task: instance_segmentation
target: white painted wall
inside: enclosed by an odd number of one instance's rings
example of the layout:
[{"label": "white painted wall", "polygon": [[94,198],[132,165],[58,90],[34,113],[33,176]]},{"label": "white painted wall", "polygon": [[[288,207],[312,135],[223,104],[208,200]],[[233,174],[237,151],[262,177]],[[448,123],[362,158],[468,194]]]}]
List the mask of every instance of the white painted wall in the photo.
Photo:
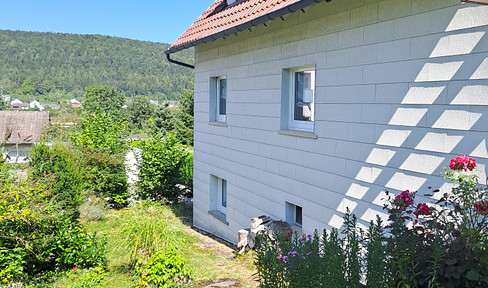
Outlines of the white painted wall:
[{"label": "white painted wall", "polygon": [[[316,229],[339,227],[342,222],[342,214],[348,206],[365,225],[381,208],[385,189],[395,192],[406,189],[427,192],[427,187],[441,187],[443,192],[448,188],[438,175],[453,157],[464,154],[477,158],[481,178],[485,180],[485,166],[488,162],[487,142],[488,120],[488,6],[461,3],[457,0],[363,0],[336,0],[312,6],[306,13],[297,12],[283,20],[277,19],[265,27],[261,25],[252,32],[248,31],[196,47],[195,92],[194,219],[194,224],[232,241],[237,241],[237,230],[249,226],[250,218],[264,214],[285,219],[285,200],[303,207],[303,232],[309,233]],[[316,140],[278,134],[280,123],[281,78],[283,69],[316,64]],[[227,76],[227,127],[209,125],[209,77]],[[209,175],[226,179],[228,184],[227,226],[209,213]]]}]

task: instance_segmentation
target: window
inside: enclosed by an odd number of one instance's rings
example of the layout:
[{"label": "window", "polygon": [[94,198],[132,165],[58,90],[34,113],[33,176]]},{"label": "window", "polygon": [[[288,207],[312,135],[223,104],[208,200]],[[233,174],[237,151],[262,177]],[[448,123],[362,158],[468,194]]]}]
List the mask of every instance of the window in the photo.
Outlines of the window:
[{"label": "window", "polygon": [[223,222],[227,224],[226,220],[227,204],[227,180],[211,175],[210,176],[210,205],[209,214],[210,214]]},{"label": "window", "polygon": [[223,76],[219,77],[212,77],[210,80],[210,111],[211,111],[209,120],[212,122],[226,122],[226,110],[227,88],[227,81],[226,77]]},{"label": "window", "polygon": [[224,214],[226,214],[227,202],[227,181],[223,179],[218,178],[218,202],[217,209]]},{"label": "window", "polygon": [[286,130],[296,130],[308,132],[314,132],[315,98],[315,66],[309,66],[284,70],[283,75],[282,104],[281,125],[281,129]]},{"label": "window", "polygon": [[294,225],[301,227],[302,225],[302,207],[288,202],[286,202],[285,206],[285,210],[286,222],[293,226]]}]

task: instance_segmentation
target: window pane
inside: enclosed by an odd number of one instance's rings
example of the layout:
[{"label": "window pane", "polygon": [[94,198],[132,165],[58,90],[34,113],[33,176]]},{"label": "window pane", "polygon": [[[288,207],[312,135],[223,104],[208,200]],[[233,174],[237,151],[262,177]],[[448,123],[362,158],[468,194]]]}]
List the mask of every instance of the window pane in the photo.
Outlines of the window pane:
[{"label": "window pane", "polygon": [[219,114],[222,115],[226,115],[226,79],[219,79],[219,84],[220,82],[219,89]]},{"label": "window pane", "polygon": [[294,116],[294,120],[305,121],[314,121],[313,109],[314,95],[314,88],[312,85],[312,78],[313,76],[311,71],[303,71],[299,72],[295,72],[295,85]]},{"label": "window pane", "polygon": [[221,196],[222,194],[221,202],[223,207],[226,207],[227,201],[227,187],[226,180],[222,180],[222,187]]},{"label": "window pane", "polygon": [[302,225],[302,207],[298,206],[296,206],[295,209],[296,214],[295,216],[295,220],[296,224]]}]

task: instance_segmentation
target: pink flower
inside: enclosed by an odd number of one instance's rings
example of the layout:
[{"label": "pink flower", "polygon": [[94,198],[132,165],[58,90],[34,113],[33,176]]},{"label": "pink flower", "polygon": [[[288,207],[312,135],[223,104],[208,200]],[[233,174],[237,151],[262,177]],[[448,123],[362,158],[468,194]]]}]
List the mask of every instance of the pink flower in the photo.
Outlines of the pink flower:
[{"label": "pink flower", "polygon": [[474,159],[470,158],[465,155],[463,155],[451,160],[449,166],[451,170],[462,170],[467,171],[467,170],[471,171],[476,168],[476,164]]},{"label": "pink flower", "polygon": [[74,271],[72,272],[75,272],[79,269],[76,267],[75,266],[72,270]]},{"label": "pink flower", "polygon": [[413,205],[414,203],[414,202],[410,195],[410,191],[408,190],[404,190],[406,191],[401,192],[401,194],[396,197],[394,201],[394,204],[403,210],[405,210],[409,205]]},{"label": "pink flower", "polygon": [[424,203],[419,203],[417,206],[417,207],[413,214],[417,217],[420,215],[429,215],[430,211],[428,205]]}]

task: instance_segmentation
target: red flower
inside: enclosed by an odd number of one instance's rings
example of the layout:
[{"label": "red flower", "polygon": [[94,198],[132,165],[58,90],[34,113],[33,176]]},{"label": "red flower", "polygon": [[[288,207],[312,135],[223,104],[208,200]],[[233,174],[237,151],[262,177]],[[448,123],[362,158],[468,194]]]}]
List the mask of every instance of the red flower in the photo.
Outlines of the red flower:
[{"label": "red flower", "polygon": [[417,217],[420,215],[429,215],[430,211],[428,205],[424,203],[419,203],[416,210],[413,214]]},{"label": "red flower", "polygon": [[465,155],[463,155],[451,160],[449,166],[451,170],[462,170],[466,171],[469,170],[471,171],[476,168],[476,164],[474,159],[470,158]]},{"label": "red flower", "polygon": [[76,272],[78,268],[76,267],[75,267],[72,269],[75,273]]},{"label": "red flower", "polygon": [[475,202],[474,207],[475,211],[481,214],[488,214],[488,201],[481,201],[476,203]]},{"label": "red flower", "polygon": [[410,197],[410,193],[409,190],[404,190],[406,191],[401,192],[401,194],[396,197],[393,203],[403,210],[407,208],[409,205],[413,205],[414,203],[413,199]]}]

